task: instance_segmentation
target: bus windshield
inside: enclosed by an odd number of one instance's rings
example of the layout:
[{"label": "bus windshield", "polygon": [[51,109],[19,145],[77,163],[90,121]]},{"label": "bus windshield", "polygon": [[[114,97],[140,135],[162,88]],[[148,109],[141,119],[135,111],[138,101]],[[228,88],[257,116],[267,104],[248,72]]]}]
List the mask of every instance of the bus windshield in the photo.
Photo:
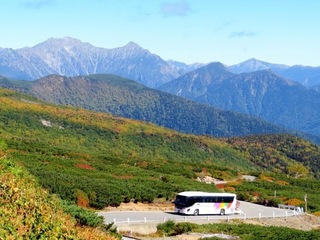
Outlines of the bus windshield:
[{"label": "bus windshield", "polygon": [[177,195],[175,200],[174,202],[176,206],[186,207],[190,206],[190,202],[188,205],[188,197],[186,196]]}]

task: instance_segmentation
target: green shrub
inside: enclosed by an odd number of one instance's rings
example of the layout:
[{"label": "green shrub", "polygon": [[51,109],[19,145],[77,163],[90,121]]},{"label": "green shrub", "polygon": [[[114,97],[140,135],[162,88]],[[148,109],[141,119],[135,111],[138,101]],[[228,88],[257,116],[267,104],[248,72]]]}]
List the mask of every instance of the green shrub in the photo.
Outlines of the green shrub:
[{"label": "green shrub", "polygon": [[75,205],[71,205],[69,204],[65,201],[63,201],[63,207],[64,211],[74,217],[79,225],[83,225],[93,227],[97,227],[103,224],[103,218],[102,216],[98,216],[95,212],[87,210],[81,207]]},{"label": "green shrub", "polygon": [[157,225],[157,231],[161,233],[163,233],[168,236],[172,234],[174,230],[175,222],[173,220],[169,220],[165,222]]},{"label": "green shrub", "polygon": [[173,230],[173,234],[171,235],[179,235],[181,234],[191,232],[195,227],[197,225],[192,223],[186,222],[182,223],[179,223],[175,224]]},{"label": "green shrub", "polygon": [[268,199],[268,206],[277,207],[278,207],[279,204],[282,204],[282,201],[278,198],[277,198],[272,197]]}]

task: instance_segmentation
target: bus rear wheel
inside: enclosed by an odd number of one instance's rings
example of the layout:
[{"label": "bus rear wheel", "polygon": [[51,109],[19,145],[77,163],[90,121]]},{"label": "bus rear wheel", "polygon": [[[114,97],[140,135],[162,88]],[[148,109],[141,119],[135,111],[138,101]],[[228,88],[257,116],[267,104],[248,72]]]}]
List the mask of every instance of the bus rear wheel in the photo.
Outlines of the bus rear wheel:
[{"label": "bus rear wheel", "polygon": [[199,215],[199,210],[197,208],[194,212],[194,216],[195,216]]},{"label": "bus rear wheel", "polygon": [[221,209],[220,214],[221,215],[225,215],[225,209]]}]

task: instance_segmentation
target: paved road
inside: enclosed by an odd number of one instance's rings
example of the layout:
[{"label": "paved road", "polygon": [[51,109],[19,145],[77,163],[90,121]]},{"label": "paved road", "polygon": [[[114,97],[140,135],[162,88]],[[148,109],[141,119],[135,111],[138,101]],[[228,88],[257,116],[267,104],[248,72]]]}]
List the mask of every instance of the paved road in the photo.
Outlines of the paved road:
[{"label": "paved road", "polygon": [[240,209],[243,213],[242,214],[221,216],[219,215],[207,215],[191,216],[179,215],[172,212],[150,211],[125,211],[103,212],[99,212],[98,215],[103,216],[106,223],[114,222],[117,225],[121,224],[154,223],[158,223],[163,222],[170,219],[179,222],[179,221],[198,222],[212,221],[233,219],[238,218],[238,219],[255,218],[265,218],[293,216],[296,212],[289,210],[263,206],[246,202],[240,201]]}]

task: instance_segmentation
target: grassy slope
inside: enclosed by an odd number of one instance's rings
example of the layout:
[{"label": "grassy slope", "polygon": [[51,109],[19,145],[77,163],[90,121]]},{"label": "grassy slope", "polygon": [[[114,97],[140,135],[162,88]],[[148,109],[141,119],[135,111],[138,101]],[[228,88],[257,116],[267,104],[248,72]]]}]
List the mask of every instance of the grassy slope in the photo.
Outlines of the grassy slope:
[{"label": "grassy slope", "polygon": [[[0,134],[7,142],[11,150],[10,155],[17,159],[39,178],[41,183],[55,193],[59,193],[64,198],[74,198],[74,190],[79,189],[87,193],[94,207],[99,207],[110,204],[115,204],[132,199],[139,201],[151,201],[156,197],[172,198],[175,192],[187,189],[214,190],[214,187],[194,181],[193,178],[205,168],[213,172],[219,168],[228,169],[228,175],[236,175],[236,169],[251,170],[256,169],[246,159],[226,144],[213,139],[180,134],[176,132],[149,124],[126,119],[112,117],[111,115],[90,112],[79,109],[63,108],[40,103],[33,99],[8,91],[2,90],[2,96],[0,100],[0,122],[2,130]],[[50,122],[51,126],[46,126],[43,124]],[[237,160],[237,167],[232,163]]]},{"label": "grassy slope", "polygon": [[[263,159],[265,153],[249,151],[252,145],[243,140],[236,142],[229,140],[220,140],[203,136],[186,135],[150,124],[99,113],[90,112],[80,109],[53,106],[40,102],[34,98],[6,90],[0,90],[0,137],[5,140],[8,145],[10,157],[17,160],[39,179],[40,183],[52,193],[58,193],[62,198],[77,201],[81,200],[82,204],[100,208],[109,205],[116,205],[121,202],[130,200],[151,202],[155,198],[161,198],[172,199],[177,192],[185,190],[199,190],[216,191],[214,186],[198,182],[194,180],[197,176],[209,175],[223,179],[234,179],[241,173],[260,172],[264,169],[271,171],[262,164],[257,164],[254,159]],[[287,178],[283,175],[278,175],[272,183],[261,177],[257,183],[238,183],[228,185],[227,191],[234,189],[243,197],[251,198],[260,192],[261,198],[268,198],[273,195],[274,187],[283,192],[283,199],[288,199],[292,197],[292,189],[298,195],[303,195],[305,191],[312,191],[311,199],[316,202],[319,183],[315,180],[306,179],[297,181],[293,178]],[[281,159],[284,166],[280,171],[286,173],[287,167],[297,162],[289,153],[296,153],[294,148],[286,154],[282,154],[275,146],[269,146],[275,157]],[[299,138],[290,138],[292,142],[288,141],[285,145],[289,147],[305,143]],[[320,151],[315,145],[311,150],[306,144],[305,150],[312,151],[312,156],[318,156]],[[298,164],[307,169],[312,158]],[[285,187],[278,184],[280,180],[290,184]],[[313,204],[313,210],[319,210],[320,206]],[[301,147],[300,154],[307,156]],[[312,176],[311,171],[306,176]]]},{"label": "grassy slope", "polygon": [[0,180],[1,184],[0,189],[0,239],[72,239],[115,239],[105,234],[97,229],[77,226],[74,220],[69,216],[63,212],[57,197],[50,195],[39,186],[35,179],[22,168],[17,166],[13,160],[6,158],[3,150],[5,147],[4,141],[0,140]]}]

